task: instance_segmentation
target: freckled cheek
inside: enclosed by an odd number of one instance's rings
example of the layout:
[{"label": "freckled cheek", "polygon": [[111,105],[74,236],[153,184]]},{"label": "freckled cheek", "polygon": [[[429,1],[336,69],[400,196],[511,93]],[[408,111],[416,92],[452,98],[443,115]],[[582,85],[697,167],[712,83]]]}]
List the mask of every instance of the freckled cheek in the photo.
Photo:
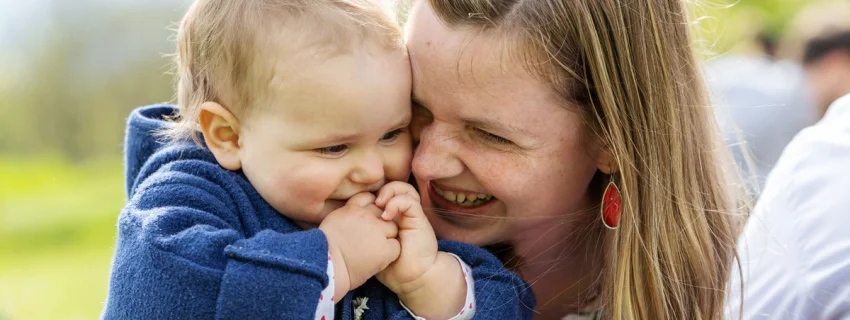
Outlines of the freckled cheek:
[{"label": "freckled cheek", "polygon": [[475,167],[482,168],[475,173],[481,184],[487,187],[489,192],[498,198],[505,206],[505,216],[526,216],[537,215],[536,211],[541,205],[546,195],[554,191],[549,189],[551,179],[549,171],[534,166],[530,163],[509,161],[503,156],[479,157],[476,162],[467,161],[466,166],[475,172]]},{"label": "freckled cheek", "polygon": [[511,208],[513,213],[525,210],[523,214],[541,216],[555,216],[575,213],[579,210],[583,210],[589,184],[594,172],[593,168],[586,168],[585,164],[567,159],[563,159],[568,165],[562,162],[541,163],[527,171],[527,175],[520,181],[516,181],[516,195],[514,204]]},{"label": "freckled cheek", "polygon": [[494,194],[505,206],[505,215],[511,216],[520,215],[527,215],[529,210],[532,210],[538,200],[540,192],[545,192],[539,184],[530,184],[527,176],[521,174],[517,175],[511,175],[511,173],[505,172],[493,176],[490,180],[492,180],[490,192]]}]

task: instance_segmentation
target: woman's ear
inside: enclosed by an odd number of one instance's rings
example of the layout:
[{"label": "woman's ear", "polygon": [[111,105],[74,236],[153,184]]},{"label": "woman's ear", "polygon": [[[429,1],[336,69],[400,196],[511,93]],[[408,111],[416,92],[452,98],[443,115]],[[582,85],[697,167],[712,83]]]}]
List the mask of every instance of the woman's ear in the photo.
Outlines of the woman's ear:
[{"label": "woman's ear", "polygon": [[239,137],[239,125],[237,120],[233,114],[221,105],[214,102],[204,102],[200,107],[199,122],[206,145],[211,151],[219,164],[226,169],[231,170],[237,170],[241,169],[240,149],[241,145]]},{"label": "woman's ear", "polygon": [[597,169],[606,174],[613,174],[619,172],[619,168],[613,153],[608,147],[603,147],[599,149],[596,163]]}]

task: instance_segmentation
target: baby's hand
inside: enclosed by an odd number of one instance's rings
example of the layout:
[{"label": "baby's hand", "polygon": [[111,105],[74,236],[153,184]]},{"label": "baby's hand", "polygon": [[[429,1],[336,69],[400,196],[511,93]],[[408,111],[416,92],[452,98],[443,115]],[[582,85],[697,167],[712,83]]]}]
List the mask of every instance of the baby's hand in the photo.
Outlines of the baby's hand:
[{"label": "baby's hand", "polygon": [[381,188],[375,203],[379,208],[383,208],[382,218],[389,221],[396,219],[399,230],[398,237],[401,247],[400,257],[376,277],[398,295],[414,289],[408,286],[414,284],[432,267],[436,260],[438,248],[435,234],[423,211],[418,192],[410,184],[396,181],[388,184]]},{"label": "baby's hand", "polygon": [[379,191],[376,205],[385,209],[381,216],[385,220],[397,219],[398,229],[398,237],[401,247],[401,251],[397,260],[389,265],[386,269],[376,275],[377,279],[398,295],[401,301],[418,316],[428,318],[449,318],[463,308],[466,294],[466,285],[461,264],[452,256],[443,252],[438,252],[437,240],[433,230],[422,208],[419,195],[411,185],[403,182],[390,182]]},{"label": "baby's hand", "polygon": [[322,222],[319,227],[326,235],[334,267],[335,281],[335,297],[341,297],[350,290],[357,288],[374,275],[385,268],[398,257],[400,248],[397,238],[397,227],[394,223],[383,220],[379,217],[382,211],[374,205],[375,196],[370,193],[364,192],[351,197],[345,206],[330,213]]}]

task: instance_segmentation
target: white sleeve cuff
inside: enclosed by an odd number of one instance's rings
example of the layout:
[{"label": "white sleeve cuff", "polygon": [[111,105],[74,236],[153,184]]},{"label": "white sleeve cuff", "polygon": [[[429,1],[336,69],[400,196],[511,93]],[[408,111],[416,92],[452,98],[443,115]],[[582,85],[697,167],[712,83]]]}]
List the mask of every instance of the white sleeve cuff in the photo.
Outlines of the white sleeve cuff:
[{"label": "white sleeve cuff", "polygon": [[315,320],[330,320],[334,319],[335,309],[335,296],[334,298],[335,288],[334,269],[330,254],[328,252],[328,260],[326,273],[328,278],[328,285],[323,290],[320,295],[315,316]]},{"label": "white sleeve cuff", "polygon": [[[467,290],[464,305],[458,314],[448,320],[463,320],[472,319],[476,309],[474,290],[474,280],[470,268],[461,258],[456,255],[448,253],[457,259],[461,266],[463,272]],[[427,320],[424,318],[416,315],[400,301],[402,307],[416,320]]]}]

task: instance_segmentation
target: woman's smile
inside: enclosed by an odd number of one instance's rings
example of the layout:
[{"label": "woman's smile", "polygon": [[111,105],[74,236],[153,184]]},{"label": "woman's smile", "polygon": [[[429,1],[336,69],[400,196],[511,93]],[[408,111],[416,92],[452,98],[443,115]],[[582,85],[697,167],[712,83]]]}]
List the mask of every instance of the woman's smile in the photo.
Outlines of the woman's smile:
[{"label": "woman's smile", "polygon": [[500,219],[502,210],[498,204],[502,202],[492,195],[484,192],[454,187],[444,184],[440,184],[432,181],[427,183],[427,191],[423,193],[423,204],[431,217],[436,217],[452,225],[466,229],[476,229],[493,223]]},{"label": "woman's smile", "polygon": [[460,190],[447,187],[440,188],[436,183],[432,183],[433,190],[440,196],[451,204],[455,204],[467,208],[474,208],[482,206],[490,202],[495,199],[492,195],[484,193],[474,192]]}]

